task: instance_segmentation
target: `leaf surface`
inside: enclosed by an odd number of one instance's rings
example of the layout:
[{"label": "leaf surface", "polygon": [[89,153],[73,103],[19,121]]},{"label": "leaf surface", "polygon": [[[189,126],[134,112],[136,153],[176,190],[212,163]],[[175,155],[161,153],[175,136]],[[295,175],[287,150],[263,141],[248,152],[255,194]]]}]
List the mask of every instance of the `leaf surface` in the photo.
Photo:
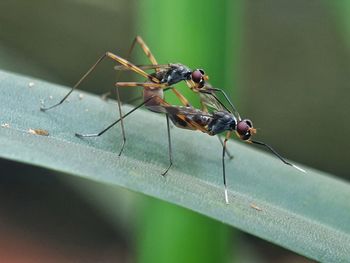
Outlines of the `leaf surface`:
[{"label": "leaf surface", "polygon": [[[77,91],[73,93],[68,102],[48,112],[39,111],[42,99],[46,105],[54,104],[66,94],[68,88],[5,72],[0,72],[0,123],[0,157],[39,166],[92,180],[122,187],[167,201],[187,208],[225,223],[306,256],[324,262],[350,262],[350,185],[327,174],[308,168],[305,174],[283,164],[275,157],[247,145],[232,141],[228,145],[235,158],[227,163],[227,176],[230,205],[225,204],[222,181],[221,146],[217,139],[204,134],[175,128],[171,129],[174,154],[174,165],[165,178],[160,175],[168,164],[166,124],[164,116],[140,109],[126,119],[127,144],[122,157],[117,156],[121,142],[120,126],[116,126],[99,138],[80,139],[74,136],[74,132],[87,133],[96,133],[118,118],[117,109],[115,101],[105,102],[98,97]],[[49,131],[49,136],[33,134],[31,130],[39,129]],[[124,112],[130,111],[131,106],[123,106]]]}]

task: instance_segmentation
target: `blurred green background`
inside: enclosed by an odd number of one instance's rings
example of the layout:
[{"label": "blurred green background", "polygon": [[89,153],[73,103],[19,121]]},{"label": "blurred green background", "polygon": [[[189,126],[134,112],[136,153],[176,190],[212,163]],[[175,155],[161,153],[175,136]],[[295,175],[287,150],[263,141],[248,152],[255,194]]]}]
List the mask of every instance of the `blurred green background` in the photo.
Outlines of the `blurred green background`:
[{"label": "blurred green background", "polygon": [[[280,153],[288,158],[331,173],[348,181],[350,177],[346,166],[349,162],[350,127],[348,123],[350,91],[347,86],[350,81],[350,23],[347,17],[350,11],[349,1],[294,1],[280,0],[242,1],[218,1],[102,0],[75,0],[47,1],[1,0],[0,5],[0,68],[70,86],[107,50],[125,57],[134,36],[141,35],[149,45],[159,63],[180,62],[194,68],[203,68],[209,75],[211,84],[225,89],[244,117],[251,118],[258,129],[257,138],[274,146]],[[304,258],[186,210],[117,188],[113,188],[7,161],[1,160],[0,255],[1,262],[60,262],[288,262],[311,262]],[[99,94],[110,91],[116,78],[112,62],[104,62],[80,88]],[[137,97],[140,91],[122,90],[123,101]],[[131,58],[136,63],[148,62],[138,49]],[[137,79],[133,74],[122,74],[121,80]],[[180,85],[181,91],[193,100],[197,99]]]}]

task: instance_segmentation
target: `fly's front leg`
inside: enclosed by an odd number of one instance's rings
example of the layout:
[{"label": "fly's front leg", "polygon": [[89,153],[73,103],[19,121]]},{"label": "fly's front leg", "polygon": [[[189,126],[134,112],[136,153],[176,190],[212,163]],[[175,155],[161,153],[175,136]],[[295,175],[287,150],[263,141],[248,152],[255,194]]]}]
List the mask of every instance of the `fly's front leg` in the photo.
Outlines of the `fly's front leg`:
[{"label": "fly's front leg", "polygon": [[[226,145],[225,148],[226,153],[230,160],[232,160],[234,157],[233,156],[228,149]],[[217,135],[217,137],[219,140],[222,146],[224,146],[224,143],[221,137],[219,136],[221,135]]]}]

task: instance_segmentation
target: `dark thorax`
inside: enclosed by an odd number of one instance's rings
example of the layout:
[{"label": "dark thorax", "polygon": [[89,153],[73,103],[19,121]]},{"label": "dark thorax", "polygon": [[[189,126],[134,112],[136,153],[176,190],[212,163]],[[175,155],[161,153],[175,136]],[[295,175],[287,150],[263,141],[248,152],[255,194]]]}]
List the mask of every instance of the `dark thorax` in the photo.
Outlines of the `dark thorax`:
[{"label": "dark thorax", "polygon": [[169,68],[165,69],[167,70],[162,70],[153,74],[158,79],[159,79],[161,83],[167,83],[169,86],[185,80],[190,80],[192,71],[187,67],[181,64],[169,64]]},{"label": "dark thorax", "polygon": [[231,131],[236,129],[237,121],[235,117],[232,114],[225,111],[217,111],[212,114],[212,119],[208,126],[208,134],[211,135],[215,135],[221,133],[225,131]]}]

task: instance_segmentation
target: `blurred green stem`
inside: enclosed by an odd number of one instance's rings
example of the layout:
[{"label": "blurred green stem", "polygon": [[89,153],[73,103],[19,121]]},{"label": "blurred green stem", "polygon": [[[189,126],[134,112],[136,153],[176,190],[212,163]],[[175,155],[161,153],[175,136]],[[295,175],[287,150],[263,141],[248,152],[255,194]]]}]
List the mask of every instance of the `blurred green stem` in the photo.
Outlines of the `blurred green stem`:
[{"label": "blurred green stem", "polygon": [[346,41],[348,46],[350,46],[350,22],[349,18],[350,10],[350,1],[346,0],[340,0],[336,1],[328,1],[324,2],[332,9],[330,10],[334,10],[335,14],[334,14],[336,19],[337,25],[338,23],[340,33],[344,34],[344,38]]},{"label": "blurred green stem", "polygon": [[[210,77],[210,81],[214,86],[222,88],[231,96],[237,79],[238,57],[241,35],[241,23],[242,5],[241,1],[190,1],[182,0],[174,1],[146,0],[139,3],[139,27],[137,33],[141,35],[148,44],[159,63],[179,62],[194,68],[203,68]],[[228,255],[233,253],[229,250],[231,229],[221,223],[209,219],[187,210],[152,199],[147,202],[147,208],[140,218],[141,224],[141,234],[138,250],[138,261],[143,263],[150,262],[227,262]],[[183,86],[181,92],[190,100],[193,105],[199,106],[197,96]],[[166,99],[171,103],[179,103],[172,97],[167,95]],[[168,176],[172,176],[170,170]],[[201,165],[197,163],[192,165]]]},{"label": "blurred green stem", "polygon": [[141,231],[140,241],[138,249],[138,255],[139,262],[165,262],[169,263],[188,262],[227,262],[227,259],[231,252],[229,248],[230,230],[227,226],[189,210],[151,198],[147,198],[144,208],[143,215],[140,223]]}]

